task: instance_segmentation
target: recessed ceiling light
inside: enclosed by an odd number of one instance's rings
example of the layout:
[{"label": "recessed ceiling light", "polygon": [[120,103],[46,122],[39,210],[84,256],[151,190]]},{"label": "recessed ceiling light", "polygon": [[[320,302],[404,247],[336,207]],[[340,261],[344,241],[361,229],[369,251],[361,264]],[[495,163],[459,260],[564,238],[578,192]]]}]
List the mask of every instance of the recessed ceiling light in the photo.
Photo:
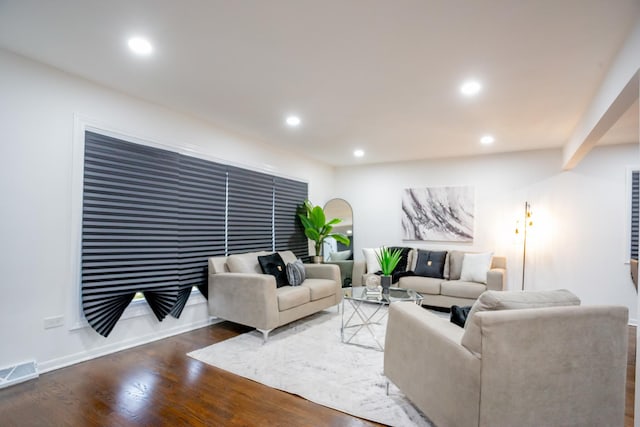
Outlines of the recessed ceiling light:
[{"label": "recessed ceiling light", "polygon": [[353,153],[354,156],[357,157],[363,157],[365,153],[364,152],[364,151],[360,149],[356,149]]},{"label": "recessed ceiling light", "polygon": [[460,91],[463,95],[468,96],[473,96],[477,94],[481,91],[482,87],[482,86],[478,81],[474,80],[470,80],[465,82],[460,86]]},{"label": "recessed ceiling light", "polygon": [[128,40],[128,45],[131,50],[135,53],[141,55],[148,55],[152,52],[153,48],[149,41],[143,38],[139,37],[133,37]]},{"label": "recessed ceiling light", "polygon": [[480,140],[480,141],[483,145],[487,145],[492,144],[495,140],[495,138],[493,136],[489,135],[484,135]]},{"label": "recessed ceiling light", "polygon": [[301,122],[300,118],[296,116],[289,116],[286,118],[286,122],[288,126],[293,127],[299,126]]}]

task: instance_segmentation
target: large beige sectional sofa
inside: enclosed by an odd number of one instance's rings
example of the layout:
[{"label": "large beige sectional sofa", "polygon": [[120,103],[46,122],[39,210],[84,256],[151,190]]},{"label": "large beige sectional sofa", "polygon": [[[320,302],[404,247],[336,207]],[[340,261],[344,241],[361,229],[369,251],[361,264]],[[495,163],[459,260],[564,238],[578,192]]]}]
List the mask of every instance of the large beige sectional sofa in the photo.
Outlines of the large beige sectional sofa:
[{"label": "large beige sectional sofa", "polygon": [[[490,268],[487,270],[484,282],[460,280],[465,255],[474,253],[455,250],[447,251],[444,267],[443,278],[439,278],[419,276],[408,276],[402,277],[392,286],[415,290],[423,296],[422,305],[449,308],[454,305],[463,306],[471,306],[481,294],[488,290],[504,290],[506,286],[506,257],[492,256]],[[364,286],[367,280],[374,272],[367,271],[367,262],[361,260],[354,262],[353,279],[353,286]],[[408,255],[407,270],[415,269],[419,249],[412,248]]]},{"label": "large beige sectional sofa", "polygon": [[627,368],[628,308],[621,306],[580,306],[578,298],[566,290],[529,292],[513,291],[484,293],[473,306],[464,329],[412,303],[397,302],[390,304],[384,356],[384,374],[393,383],[439,427],[624,426],[626,372]]},{"label": "large beige sectional sofa", "polygon": [[[340,303],[342,299],[340,272],[338,266],[326,264],[304,264],[306,279],[298,286],[287,286],[277,287],[275,277],[268,274],[263,274],[257,257],[271,252],[252,252],[249,253],[209,258],[208,297],[209,314],[222,319],[253,327],[262,332],[265,342],[273,329]],[[290,251],[279,252],[285,263],[293,263],[297,257]]]}]

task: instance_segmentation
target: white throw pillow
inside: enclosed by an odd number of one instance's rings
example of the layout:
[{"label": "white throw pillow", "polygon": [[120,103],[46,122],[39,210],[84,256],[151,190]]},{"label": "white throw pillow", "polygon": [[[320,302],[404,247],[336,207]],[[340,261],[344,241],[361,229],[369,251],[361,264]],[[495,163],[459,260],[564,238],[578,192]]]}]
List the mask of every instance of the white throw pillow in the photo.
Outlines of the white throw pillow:
[{"label": "white throw pillow", "polygon": [[487,274],[490,268],[493,254],[490,252],[486,253],[480,253],[476,254],[468,253],[464,254],[460,279],[462,281],[468,281],[482,283],[486,284],[487,280]]},{"label": "white throw pillow", "polygon": [[341,261],[348,260],[351,256],[351,250],[344,250],[346,251],[334,252],[330,253],[329,256],[329,261]]},{"label": "white throw pillow", "polygon": [[381,270],[381,268],[376,255],[380,253],[380,248],[362,248],[363,252],[367,269],[367,273],[374,273]]}]

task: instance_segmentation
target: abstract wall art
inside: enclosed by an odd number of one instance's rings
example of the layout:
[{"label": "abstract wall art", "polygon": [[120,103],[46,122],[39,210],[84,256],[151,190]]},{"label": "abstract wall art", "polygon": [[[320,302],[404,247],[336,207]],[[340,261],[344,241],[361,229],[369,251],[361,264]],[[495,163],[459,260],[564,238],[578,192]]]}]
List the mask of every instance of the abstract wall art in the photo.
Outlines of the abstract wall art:
[{"label": "abstract wall art", "polygon": [[447,241],[456,242],[473,242],[474,220],[474,188],[470,186],[452,186],[450,187],[433,187],[405,189],[402,198],[402,216],[403,240]]}]

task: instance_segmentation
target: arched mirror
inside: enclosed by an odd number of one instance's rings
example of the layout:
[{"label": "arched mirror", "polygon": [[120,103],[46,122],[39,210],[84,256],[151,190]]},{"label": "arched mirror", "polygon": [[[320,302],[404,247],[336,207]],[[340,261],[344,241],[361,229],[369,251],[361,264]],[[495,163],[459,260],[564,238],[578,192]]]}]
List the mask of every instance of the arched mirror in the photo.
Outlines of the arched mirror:
[{"label": "arched mirror", "polygon": [[[323,251],[325,261],[332,260],[342,260],[353,259],[353,255],[352,251],[353,245],[353,214],[352,209],[349,203],[343,199],[336,198],[328,201],[324,206],[324,210],[327,220],[335,218],[338,218],[342,221],[333,227],[333,232],[345,235],[351,240],[348,246],[333,239],[326,239]],[[349,254],[345,253],[349,250]]]}]

